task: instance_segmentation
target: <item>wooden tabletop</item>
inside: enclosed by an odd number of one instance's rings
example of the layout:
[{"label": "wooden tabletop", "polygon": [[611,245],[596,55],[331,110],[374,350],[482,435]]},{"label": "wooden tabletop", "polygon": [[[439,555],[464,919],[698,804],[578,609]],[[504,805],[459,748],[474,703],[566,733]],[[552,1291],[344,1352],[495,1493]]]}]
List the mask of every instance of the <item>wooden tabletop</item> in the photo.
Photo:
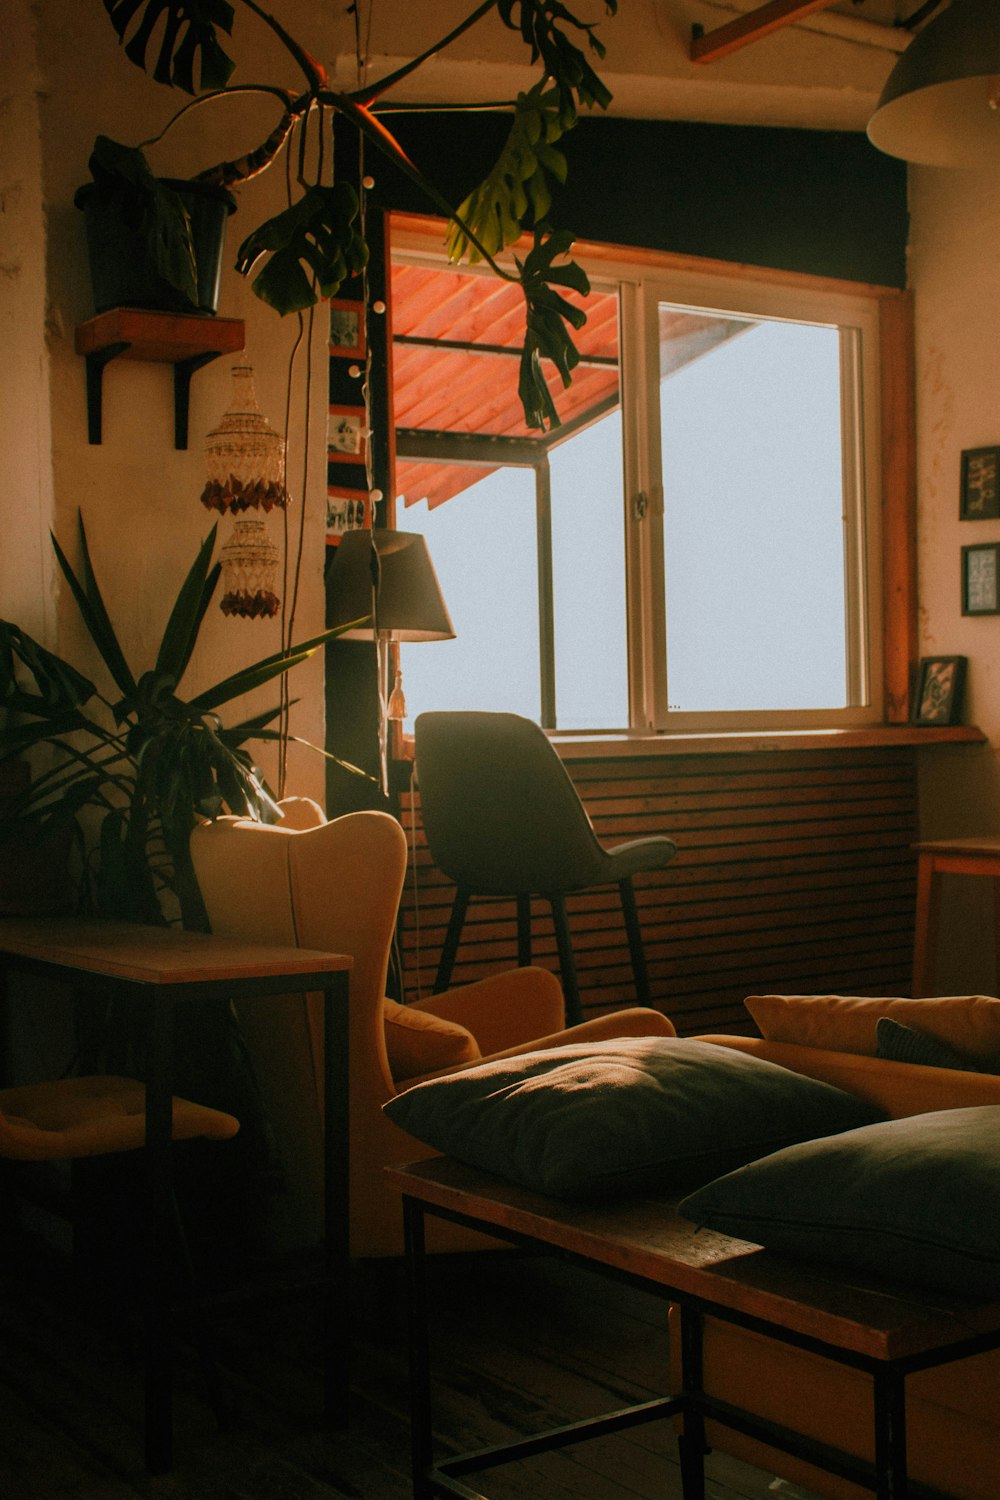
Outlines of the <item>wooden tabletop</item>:
[{"label": "wooden tabletop", "polygon": [[682,1295],[687,1293],[731,1311],[761,1319],[788,1330],[876,1360],[901,1358],[947,1347],[969,1336],[1000,1331],[1000,1303],[981,1303],[920,1289],[899,1288],[849,1272],[838,1273],[766,1252],[757,1245],[696,1227],[677,1213],[677,1198],[648,1198],[596,1203],[575,1203],[531,1193],[447,1157],[386,1170],[394,1187],[423,1202],[467,1214],[488,1225],[508,1229],[604,1266],[629,1273]]},{"label": "wooden tabletop", "polygon": [[1000,854],[1000,835],[969,835],[945,839],[918,842],[913,847],[919,854],[971,854],[994,855]]},{"label": "wooden tabletop", "polygon": [[351,968],[351,956],[289,946],[256,943],[163,927],[81,918],[38,918],[0,917],[0,953],[149,985],[173,985],[212,981],[334,973]]}]

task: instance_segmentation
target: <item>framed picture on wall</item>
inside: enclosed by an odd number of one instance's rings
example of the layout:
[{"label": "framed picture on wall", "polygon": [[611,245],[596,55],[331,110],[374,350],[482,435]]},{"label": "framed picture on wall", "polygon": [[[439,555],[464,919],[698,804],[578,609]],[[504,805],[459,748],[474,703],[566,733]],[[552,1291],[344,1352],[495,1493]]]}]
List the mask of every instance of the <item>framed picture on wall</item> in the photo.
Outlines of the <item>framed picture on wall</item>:
[{"label": "framed picture on wall", "polygon": [[364,407],[330,405],[329,409],[327,435],[328,461],[363,463],[365,451],[365,434],[366,412]]},{"label": "framed picture on wall", "polygon": [[966,546],[961,549],[962,561],[962,614],[967,616],[1000,614],[1000,542]]},{"label": "framed picture on wall", "polygon": [[330,325],[330,353],[343,356],[362,357],[365,352],[365,311],[363,302],[344,299],[331,299],[329,303]]},{"label": "framed picture on wall", "polygon": [[1000,447],[984,447],[961,452],[960,520],[991,519],[1000,518]]},{"label": "framed picture on wall", "polygon": [[327,492],[326,521],[326,542],[335,546],[347,531],[366,528],[370,525],[368,497],[364,493],[329,485]]},{"label": "framed picture on wall", "polygon": [[911,712],[911,723],[924,725],[949,725],[959,722],[961,711],[967,659],[963,656],[921,658],[917,672]]}]

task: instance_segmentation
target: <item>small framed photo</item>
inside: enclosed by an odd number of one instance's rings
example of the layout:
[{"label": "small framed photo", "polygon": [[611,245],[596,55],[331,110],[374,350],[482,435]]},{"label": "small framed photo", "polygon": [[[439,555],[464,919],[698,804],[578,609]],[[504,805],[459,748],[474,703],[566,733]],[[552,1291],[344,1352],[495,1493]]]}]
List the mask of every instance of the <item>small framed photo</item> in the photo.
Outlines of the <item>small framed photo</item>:
[{"label": "small framed photo", "polygon": [[967,659],[963,656],[921,658],[917,673],[910,722],[922,725],[949,725],[959,722]]},{"label": "small framed photo", "polygon": [[960,520],[994,519],[1000,518],[1000,447],[985,447],[962,451],[961,459]]},{"label": "small framed photo", "polygon": [[365,311],[363,302],[343,299],[331,299],[329,303],[330,321],[329,349],[331,353],[351,357],[363,357],[365,352]]},{"label": "small framed photo", "polygon": [[366,411],[364,407],[330,405],[329,410],[327,435],[328,461],[362,463],[365,457],[365,439]]},{"label": "small framed photo", "polygon": [[962,614],[967,616],[1000,614],[1000,542],[967,546],[962,548]]},{"label": "small framed photo", "polygon": [[365,493],[329,485],[327,492],[326,515],[326,542],[336,546],[345,533],[352,530],[367,528],[370,524],[369,515],[369,498]]}]

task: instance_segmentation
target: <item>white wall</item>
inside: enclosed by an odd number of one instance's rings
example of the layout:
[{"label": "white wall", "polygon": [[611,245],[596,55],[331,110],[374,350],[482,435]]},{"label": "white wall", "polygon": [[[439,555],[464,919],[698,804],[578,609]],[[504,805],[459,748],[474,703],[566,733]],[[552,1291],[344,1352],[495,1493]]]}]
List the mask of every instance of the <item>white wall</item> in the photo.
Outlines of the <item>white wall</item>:
[{"label": "white wall", "polygon": [[[960,456],[963,449],[1000,444],[1000,256],[996,248],[1000,231],[1000,163],[996,172],[921,167],[910,169],[911,231],[909,276],[916,304],[920,655],[967,655],[966,719],[983,729],[989,744],[981,749],[924,752],[920,758],[922,833],[931,838],[979,832],[1000,833],[1000,616],[972,618],[961,615],[960,552],[963,545],[1000,541],[1000,521],[959,521]],[[993,903],[990,881],[952,879],[947,883],[938,989],[997,991],[992,956]]]},{"label": "white wall", "polygon": [[44,221],[37,95],[39,79],[36,65],[34,19],[27,0],[14,0],[4,14],[4,43],[0,51],[0,350],[0,447],[4,456],[0,484],[0,616],[20,624],[30,635],[48,636],[52,628],[52,597],[47,534],[52,514],[45,272],[43,249]]},{"label": "white wall", "polygon": [[[205,438],[229,404],[233,358],[225,355],[192,376],[188,451],[173,447],[173,384],[169,365],[117,360],[105,369],[103,443],[94,447],[87,442],[83,359],[74,352],[74,329],[94,312],[88,280],[82,215],[72,204],[75,188],[88,179],[87,160],[97,132],[134,145],[158,132],[187,97],[156,85],[125,59],[102,7],[14,1],[22,32],[37,13],[38,129],[32,129],[30,71],[19,103],[27,144],[20,170],[35,185],[41,162],[41,193],[21,211],[27,297],[17,299],[19,356],[15,385],[22,409],[14,434],[24,488],[36,513],[20,547],[36,547],[49,522],[72,559],[77,557],[76,513],[82,510],[97,574],[135,672],[151,666],[167,612],[200,543],[216,517],[201,506]],[[320,308],[312,342],[313,381],[306,462],[305,341],[297,357],[292,392],[289,455],[291,552],[304,515],[303,569],[293,634],[301,640],[322,630],[325,491],[326,328]],[[280,167],[238,190],[240,207],[230,221],[219,315],[246,320],[246,355],[254,367],[260,405],[276,427],[283,428],[289,363],[299,327],[294,317],[283,320],[258,301],[231,267],[242,236],[285,201]],[[256,145],[279,115],[276,100],[258,97],[195,110],[149,156],[155,171],[181,176]],[[193,692],[279,647],[279,622],[228,620],[213,606],[183,690]],[[81,633],[72,599],[60,588],[56,630],[42,632],[37,604],[24,598],[28,566],[12,558],[12,570],[22,583],[15,613],[89,671],[101,672]],[[323,736],[322,662],[318,655],[294,673],[292,732],[321,744]],[[254,42],[240,76],[296,83],[294,66],[282,62],[260,26],[245,17],[241,35]],[[323,771],[320,757],[293,748],[288,789],[322,797]],[[274,685],[248,704],[223,711],[225,721],[278,701]],[[32,577],[53,578],[47,535]],[[281,518],[272,514],[268,527],[280,544]],[[232,521],[220,521],[218,548],[230,534]],[[32,582],[28,593],[43,598],[48,584]],[[262,751],[262,762],[273,775],[274,757]]]}]

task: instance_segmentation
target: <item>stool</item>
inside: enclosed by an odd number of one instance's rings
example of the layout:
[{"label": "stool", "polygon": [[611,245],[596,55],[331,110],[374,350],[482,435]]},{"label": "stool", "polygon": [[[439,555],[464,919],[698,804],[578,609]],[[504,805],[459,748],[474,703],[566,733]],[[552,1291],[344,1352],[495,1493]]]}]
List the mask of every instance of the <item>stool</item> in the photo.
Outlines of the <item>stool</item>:
[{"label": "stool", "polygon": [[[918,871],[912,993],[914,997],[925,996],[934,978],[934,963],[940,904],[940,876],[948,874],[979,876],[1000,882],[1000,834],[921,842],[914,846],[918,854]],[[997,973],[1000,977],[1000,885],[994,884]]]}]

